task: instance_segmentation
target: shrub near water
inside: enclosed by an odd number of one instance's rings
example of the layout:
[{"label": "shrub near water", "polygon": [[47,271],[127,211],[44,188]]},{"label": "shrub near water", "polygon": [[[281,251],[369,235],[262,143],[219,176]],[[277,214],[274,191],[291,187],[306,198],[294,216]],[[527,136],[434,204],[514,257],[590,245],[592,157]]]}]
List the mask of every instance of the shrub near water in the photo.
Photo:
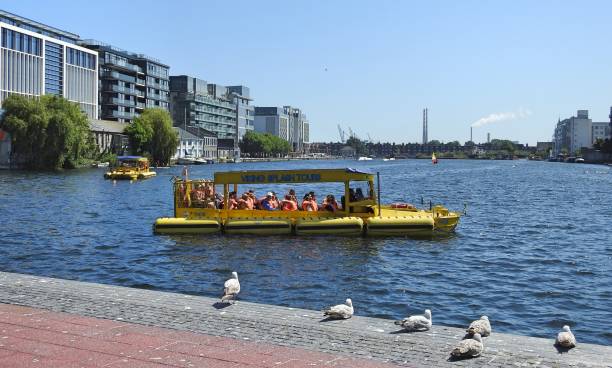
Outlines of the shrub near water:
[{"label": "shrub near water", "polygon": [[78,105],[61,97],[48,95],[42,96],[38,99],[31,99],[16,95],[10,95],[4,102],[2,106],[5,111],[0,122],[0,128],[11,134],[14,161],[28,169],[40,169],[44,170],[76,167],[81,162],[92,158],[95,153],[95,144],[89,128],[87,116],[79,109]]}]

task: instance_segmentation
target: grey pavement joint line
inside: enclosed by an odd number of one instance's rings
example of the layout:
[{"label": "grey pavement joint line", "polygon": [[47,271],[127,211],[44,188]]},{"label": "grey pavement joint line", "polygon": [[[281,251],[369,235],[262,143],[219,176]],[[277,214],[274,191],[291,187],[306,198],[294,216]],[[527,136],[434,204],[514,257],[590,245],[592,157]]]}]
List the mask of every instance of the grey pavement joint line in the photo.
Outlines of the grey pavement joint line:
[{"label": "grey pavement joint line", "polygon": [[431,331],[422,333],[391,333],[398,331],[391,320],[355,316],[347,321],[320,322],[323,315],[318,311],[251,303],[240,300],[234,305],[219,310],[214,307],[218,300],[213,298],[58,279],[0,272],[0,303],[20,305],[86,316],[233,338],[254,342],[260,342],[289,347],[293,347],[357,358],[367,358],[399,365],[447,367],[463,366],[478,367],[612,367],[612,347],[579,343],[578,347],[565,354],[559,354],[553,346],[554,335],[549,339],[494,333],[484,340],[485,350],[481,357],[467,361],[451,362],[447,360],[451,349],[464,335],[464,330],[445,326],[434,326]]}]

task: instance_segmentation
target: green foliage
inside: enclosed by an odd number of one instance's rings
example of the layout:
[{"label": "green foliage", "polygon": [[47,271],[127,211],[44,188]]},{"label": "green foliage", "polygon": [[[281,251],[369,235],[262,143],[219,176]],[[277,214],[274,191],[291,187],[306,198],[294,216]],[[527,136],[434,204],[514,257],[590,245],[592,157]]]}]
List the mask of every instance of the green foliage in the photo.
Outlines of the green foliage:
[{"label": "green foliage", "polygon": [[12,94],[3,103],[4,114],[0,122],[0,128],[10,133],[12,138],[13,158],[20,164],[29,169],[56,169],[77,167],[79,162],[91,158],[95,151],[95,144],[91,133],[86,115],[80,111],[78,105],[58,96],[46,95],[36,99],[29,99],[25,97]]},{"label": "green foliage", "polygon": [[152,162],[161,165],[167,165],[179,144],[178,139],[178,135],[172,127],[172,121],[169,113],[165,110],[158,108],[145,109],[141,115],[134,120],[134,122],[125,128],[125,132],[128,136],[130,141],[130,145],[134,154],[146,155],[151,157]]},{"label": "green foliage", "polygon": [[243,138],[239,144],[242,153],[244,153],[254,157],[260,157],[273,155],[276,156],[283,156],[289,153],[291,149],[291,145],[286,141],[276,136],[266,133],[259,133],[252,131],[247,131]]}]

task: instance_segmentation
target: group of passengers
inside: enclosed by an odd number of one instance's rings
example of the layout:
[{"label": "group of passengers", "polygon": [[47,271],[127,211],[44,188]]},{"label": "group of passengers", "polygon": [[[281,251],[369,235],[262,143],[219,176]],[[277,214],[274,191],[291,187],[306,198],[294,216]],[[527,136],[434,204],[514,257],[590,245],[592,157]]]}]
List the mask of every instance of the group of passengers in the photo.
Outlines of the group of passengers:
[{"label": "group of passengers", "polygon": [[[268,192],[264,197],[258,198],[255,193],[252,189],[239,196],[235,191],[229,192],[228,203],[229,210],[242,210],[293,211],[323,211],[336,212],[343,208],[339,205],[334,196],[330,194],[325,197],[320,204],[317,200],[315,192],[311,191],[305,194],[300,203],[294,189],[290,189],[281,200],[274,191]],[[224,203],[223,196],[215,192],[214,185],[211,181],[202,183],[195,183],[185,200],[186,203],[190,203],[189,207],[220,209],[224,207]],[[362,192],[361,188],[349,188],[349,194],[351,202],[360,201],[366,199]]]},{"label": "group of passengers", "polygon": [[292,189],[280,199],[275,192],[268,192],[265,197],[257,198],[253,190],[250,190],[239,197],[236,192],[229,192],[228,205],[230,210],[236,209],[243,210],[263,210],[274,211],[278,210],[283,211],[295,211],[299,210],[306,211],[326,211],[337,212],[340,208],[333,195],[327,195],[320,205],[317,201],[315,193],[312,191],[304,195],[303,200],[299,203],[295,191]]}]

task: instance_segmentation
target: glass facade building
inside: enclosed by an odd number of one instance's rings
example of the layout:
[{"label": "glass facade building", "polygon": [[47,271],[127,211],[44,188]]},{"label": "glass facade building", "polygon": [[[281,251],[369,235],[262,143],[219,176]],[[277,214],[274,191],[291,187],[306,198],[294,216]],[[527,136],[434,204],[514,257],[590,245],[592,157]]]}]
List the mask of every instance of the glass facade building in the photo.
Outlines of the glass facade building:
[{"label": "glass facade building", "polygon": [[96,118],[98,113],[98,102],[97,97],[98,83],[97,79],[98,69],[98,62],[96,53],[76,45],[79,36],[0,10],[0,104],[12,93],[34,98],[46,94],[58,95],[78,104],[83,112],[91,118]]},{"label": "glass facade building", "polygon": [[252,100],[250,97],[250,89],[245,86],[228,86],[227,89],[229,96],[237,108],[238,136],[238,141],[243,138],[247,131],[254,131],[254,106],[251,104]]},{"label": "glass facade building", "polygon": [[95,40],[80,40],[80,45],[98,53],[99,61],[99,119],[126,122],[131,122],[146,108],[161,108],[169,111],[169,67],[155,59],[139,54],[129,52]]},{"label": "glass facade building", "polygon": [[305,115],[300,109],[291,106],[275,107],[262,107],[256,106],[254,113],[254,127],[255,131],[263,133],[268,133],[279,137],[289,142],[294,152],[307,152],[309,147],[310,124]]},{"label": "glass facade building", "polygon": [[226,87],[214,84],[209,84],[204,80],[184,75],[170,77],[170,106],[174,125],[181,127],[199,127],[216,134],[219,139],[231,139],[236,140],[237,134],[237,113],[236,106],[228,96]]}]

